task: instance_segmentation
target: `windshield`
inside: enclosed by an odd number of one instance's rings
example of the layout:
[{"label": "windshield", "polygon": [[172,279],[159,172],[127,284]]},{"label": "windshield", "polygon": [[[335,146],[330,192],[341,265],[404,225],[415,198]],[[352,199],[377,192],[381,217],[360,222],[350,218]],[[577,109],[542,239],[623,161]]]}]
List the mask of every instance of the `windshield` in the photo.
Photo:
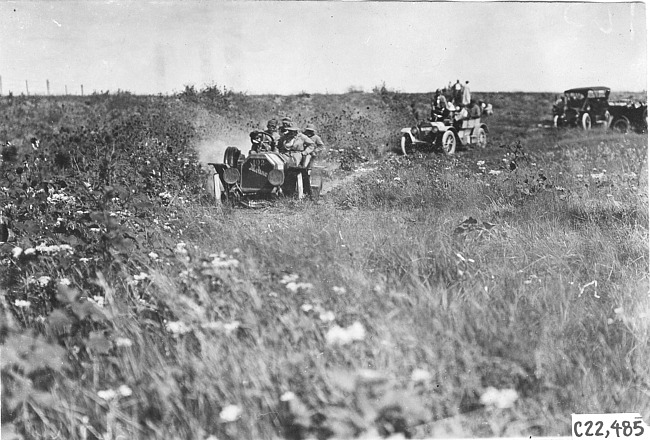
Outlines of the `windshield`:
[{"label": "windshield", "polygon": [[582,106],[583,103],[585,99],[585,95],[584,93],[576,92],[569,92],[571,93],[566,93],[565,96],[567,100],[567,105],[571,107]]}]

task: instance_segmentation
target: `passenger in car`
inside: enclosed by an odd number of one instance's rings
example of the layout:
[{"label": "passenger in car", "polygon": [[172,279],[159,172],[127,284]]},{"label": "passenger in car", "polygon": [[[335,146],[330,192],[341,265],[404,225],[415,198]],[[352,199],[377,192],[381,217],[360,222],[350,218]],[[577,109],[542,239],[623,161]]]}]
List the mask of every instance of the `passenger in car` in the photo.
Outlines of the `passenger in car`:
[{"label": "passenger in car", "polygon": [[285,132],[278,141],[278,150],[280,154],[293,161],[297,166],[302,166],[304,157],[311,154],[314,151],[315,145],[314,141],[304,134],[299,132],[301,131],[294,122],[285,127]]}]

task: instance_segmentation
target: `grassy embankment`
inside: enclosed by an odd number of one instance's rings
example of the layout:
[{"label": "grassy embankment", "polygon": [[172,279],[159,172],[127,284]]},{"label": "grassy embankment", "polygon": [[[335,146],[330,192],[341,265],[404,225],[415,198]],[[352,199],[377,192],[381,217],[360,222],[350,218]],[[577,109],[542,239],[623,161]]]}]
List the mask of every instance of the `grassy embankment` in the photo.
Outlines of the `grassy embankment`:
[{"label": "grassy embankment", "polygon": [[[389,153],[400,127],[410,125],[412,107],[422,107],[422,96],[352,94],[340,96],[266,97],[219,96],[214,101],[99,97],[89,104],[69,102],[59,121],[46,121],[42,111],[55,112],[53,100],[22,107],[2,105],[15,113],[14,137],[35,134],[52,144],[63,135],[51,127],[85,125],[111,128],[139,113],[143,125],[120,127],[133,136],[119,141],[143,146],[128,162],[116,153],[107,163],[53,168],[68,184],[56,186],[56,193],[77,195],[66,209],[44,204],[35,214],[46,221],[31,229],[15,227],[15,241],[3,246],[3,306],[6,316],[3,341],[3,432],[11,428],[35,439],[61,432],[67,438],[209,438],[241,438],[354,436],[366,432],[407,432],[414,435],[567,435],[571,412],[639,412],[649,418],[650,373],[648,266],[647,139],[643,136],[551,131],[537,125],[548,119],[550,95],[489,95],[497,113],[489,121],[492,142],[487,150],[461,152],[454,158],[419,152],[406,158]],[[363,167],[373,169],[349,184],[338,187],[319,203],[286,200],[265,211],[219,209],[196,197],[199,175],[191,148],[207,157],[271,115],[289,113],[301,123],[313,120],[332,149],[325,158],[353,166],[363,156],[374,159]],[[162,163],[177,155],[180,150],[191,165],[164,168],[162,176],[130,181],[111,161],[132,171],[146,169],[147,152]],[[39,251],[26,257],[29,246],[61,244],[74,235],[74,254]],[[489,387],[518,396],[514,403],[485,401]],[[43,229],[60,217],[82,234]],[[128,195],[126,183],[146,186],[147,200]],[[79,150],[105,145],[89,136],[80,136]],[[21,187],[10,166],[5,167],[6,188]],[[174,133],[191,121],[187,134],[164,142],[165,130]],[[111,178],[114,191],[105,197],[104,179]],[[90,220],[78,219],[76,210],[90,210]],[[89,195],[83,182],[97,178]],[[56,287],[62,278],[70,281],[69,287]],[[149,137],[138,137],[143,126]]]}]

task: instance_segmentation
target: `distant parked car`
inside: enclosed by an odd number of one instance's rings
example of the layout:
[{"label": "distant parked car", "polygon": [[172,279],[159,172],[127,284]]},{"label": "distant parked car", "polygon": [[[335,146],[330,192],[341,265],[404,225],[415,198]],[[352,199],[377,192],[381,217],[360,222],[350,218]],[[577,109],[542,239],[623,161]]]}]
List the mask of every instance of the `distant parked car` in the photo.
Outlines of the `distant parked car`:
[{"label": "distant parked car", "polygon": [[585,130],[591,129],[594,124],[609,126],[610,118],[608,99],[610,92],[610,88],[606,87],[583,87],[570,89],[565,91],[563,97],[556,102],[553,107],[553,125],[556,127],[580,127]]},{"label": "distant parked car", "polygon": [[626,100],[626,101],[609,102],[610,121],[609,125],[612,130],[619,132],[627,133],[630,129],[645,133],[648,129],[648,116],[647,103],[645,102]]}]

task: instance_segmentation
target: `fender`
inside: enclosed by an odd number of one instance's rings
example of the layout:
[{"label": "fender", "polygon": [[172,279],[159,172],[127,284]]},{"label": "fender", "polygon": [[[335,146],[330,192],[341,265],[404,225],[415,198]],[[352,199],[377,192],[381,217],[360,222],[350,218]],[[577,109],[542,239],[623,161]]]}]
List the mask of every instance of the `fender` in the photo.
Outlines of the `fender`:
[{"label": "fender", "polygon": [[400,130],[400,133],[408,135],[411,142],[411,143],[415,143],[419,142],[418,139],[415,138],[411,132],[412,128],[404,128]]},{"label": "fender", "polygon": [[489,132],[488,126],[485,123],[481,123],[480,125],[480,129],[481,127],[486,133],[490,133]]}]

